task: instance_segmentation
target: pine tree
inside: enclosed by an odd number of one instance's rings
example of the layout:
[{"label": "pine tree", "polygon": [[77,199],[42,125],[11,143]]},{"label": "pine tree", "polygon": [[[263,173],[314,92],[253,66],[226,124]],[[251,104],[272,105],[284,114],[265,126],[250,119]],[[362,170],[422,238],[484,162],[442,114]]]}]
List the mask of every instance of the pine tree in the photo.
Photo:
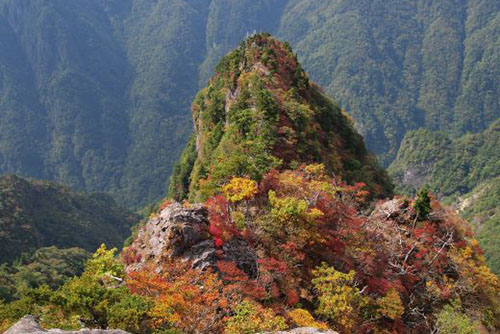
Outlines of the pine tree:
[{"label": "pine tree", "polygon": [[422,221],[426,219],[431,211],[431,201],[428,188],[424,186],[417,193],[416,199],[414,205],[414,209],[416,210],[417,216],[418,221]]}]

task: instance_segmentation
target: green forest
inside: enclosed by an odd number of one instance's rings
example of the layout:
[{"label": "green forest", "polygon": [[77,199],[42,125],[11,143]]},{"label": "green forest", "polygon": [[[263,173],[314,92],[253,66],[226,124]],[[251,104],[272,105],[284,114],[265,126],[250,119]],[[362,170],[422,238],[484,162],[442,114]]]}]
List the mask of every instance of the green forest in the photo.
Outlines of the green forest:
[{"label": "green forest", "polygon": [[198,90],[206,84],[220,58],[252,32],[267,31],[290,43],[311,80],[317,83],[354,118],[357,130],[384,166],[388,166],[396,156],[406,132],[420,128],[444,131],[454,137],[470,132],[481,132],[499,117],[499,48],[500,4],[490,0],[384,1],[223,0],[201,1],[164,0],[145,0],[31,1],[1,0],[0,7],[0,60],[1,75],[0,80],[0,172],[10,172],[35,178],[56,180],[79,190],[111,193],[120,204],[138,208],[161,198],[168,191],[170,174],[192,130],[190,106]]},{"label": "green forest", "polygon": [[66,187],[49,181],[36,181],[8,175],[0,177],[0,233],[2,242],[0,244],[0,262],[11,262],[17,259],[24,253],[31,253],[41,247],[55,246],[62,248],[79,247],[92,252],[104,242],[111,246],[121,247],[124,241],[130,234],[130,228],[139,221],[138,215],[119,206],[107,195],[101,194],[88,195],[73,191]]},{"label": "green forest", "polygon": [[124,329],[129,333],[228,334],[275,332],[299,327],[328,328],[347,334],[390,333],[495,333],[500,327],[500,280],[490,269],[472,229],[450,209],[440,204],[426,187],[420,188],[415,197],[392,197],[392,186],[387,175],[365,148],[362,138],[355,131],[350,117],[322,93],[320,88],[310,81],[290,46],[262,32],[249,37],[219,62],[207,86],[200,91],[192,105],[195,131],[172,175],[171,195],[183,204],[166,197],[134,230],[133,236],[121,252],[102,244],[92,256],[79,249],[44,248],[0,268],[0,285],[5,301],[0,302],[0,330],[7,329],[26,314],[34,315],[43,327],[76,330],[84,327]]},{"label": "green forest", "polygon": [[28,314],[44,329],[120,329],[133,334],[257,334],[311,327],[346,334],[495,334],[500,328],[500,1],[483,0],[39,0],[0,0],[0,334]]}]

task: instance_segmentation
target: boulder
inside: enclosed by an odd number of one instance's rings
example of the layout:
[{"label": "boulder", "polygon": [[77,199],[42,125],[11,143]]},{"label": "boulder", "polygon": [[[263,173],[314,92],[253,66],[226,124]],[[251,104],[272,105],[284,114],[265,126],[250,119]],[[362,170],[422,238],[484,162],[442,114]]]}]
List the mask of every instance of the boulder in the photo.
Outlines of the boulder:
[{"label": "boulder", "polygon": [[124,331],[119,330],[83,329],[76,331],[67,331],[56,329],[44,330],[33,316],[27,315],[20,320],[3,334],[69,334],[130,334]]},{"label": "boulder", "polygon": [[[158,216],[151,219],[140,228],[136,239],[131,246],[134,250],[137,257],[137,261],[126,266],[127,272],[141,270],[146,264],[154,267],[159,274],[162,271],[161,264],[173,258],[180,257],[193,247],[202,243],[211,238],[208,229],[208,212],[203,206],[197,205],[187,208],[178,203],[173,203],[160,212]],[[198,254],[204,254],[204,251],[198,250]],[[193,257],[186,256],[190,259]]]},{"label": "boulder", "polygon": [[186,207],[176,202],[163,209],[158,216],[152,218],[139,229],[138,236],[131,246],[135,259],[126,265],[126,272],[138,271],[146,267],[151,268],[159,274],[169,269],[163,266],[175,258],[191,262],[193,268],[203,270],[210,268],[216,270],[217,260],[232,261],[250,277],[255,278],[257,274],[257,257],[253,249],[243,240],[233,238],[223,245],[222,249],[217,248],[213,239],[209,232],[208,210],[202,204],[196,204]]}]

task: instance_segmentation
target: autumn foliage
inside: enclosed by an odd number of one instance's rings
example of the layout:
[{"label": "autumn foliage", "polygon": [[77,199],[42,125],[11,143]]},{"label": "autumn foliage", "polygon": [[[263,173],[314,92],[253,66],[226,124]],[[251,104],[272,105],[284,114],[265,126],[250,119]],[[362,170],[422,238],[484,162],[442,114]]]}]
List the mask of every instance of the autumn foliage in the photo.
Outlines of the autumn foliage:
[{"label": "autumn foliage", "polygon": [[[265,307],[270,307],[285,318],[290,326],[310,323],[318,327],[327,325],[344,333],[370,333],[383,330],[388,333],[427,333],[435,328],[435,315],[446,305],[459,297],[464,312],[487,327],[497,327],[499,279],[487,269],[479,247],[462,221],[431,198],[424,215],[411,200],[399,199],[379,203],[371,215],[359,214],[370,205],[366,202],[368,195],[363,184],[347,185],[337,178],[328,176],[322,165],[306,165],[294,170],[269,171],[255,189],[251,180],[236,178],[220,189],[224,195],[210,198],[207,203],[210,213],[211,233],[219,246],[233,238],[244,239],[259,251],[257,278],[249,278],[235,263],[222,261],[218,263],[219,276],[225,287],[244,300],[251,300]],[[246,188],[251,189],[248,196],[241,196]],[[306,308],[295,308],[305,304]]]},{"label": "autumn foliage", "polygon": [[[400,197],[370,205],[363,184],[349,185],[328,174],[322,165],[305,165],[293,170],[269,171],[259,183],[246,179],[231,180],[206,202],[209,232],[216,246],[213,265],[202,271],[192,268],[190,262],[180,258],[170,259],[159,268],[153,267],[127,274],[118,291],[115,280],[125,276],[113,257],[113,253],[100,248],[81,279],[75,280],[63,288],[61,301],[70,300],[79,308],[67,310],[67,304],[44,306],[42,315],[54,323],[70,327],[78,324],[70,319],[83,310],[88,291],[98,291],[103,301],[81,317],[104,326],[112,324],[136,333],[158,333],[215,334],[256,333],[303,326],[334,329],[343,334],[396,333],[422,334],[435,332],[449,333],[448,325],[457,322],[464,334],[479,330],[493,332],[500,327],[500,280],[487,267],[481,250],[471,232],[458,217],[429,196],[430,201],[425,216],[418,211],[413,200]],[[251,253],[252,270],[227,256],[227,249],[235,240],[243,242]],[[121,258],[127,264],[138,260],[134,248],[125,248]]]},{"label": "autumn foliage", "polygon": [[[500,325],[499,280],[486,266],[480,249],[470,231],[458,217],[443,207],[430,196],[425,198],[425,215],[418,200],[399,198],[374,204],[367,202],[368,195],[363,184],[350,185],[328,174],[321,164],[301,166],[295,170],[271,171],[258,183],[246,178],[233,178],[205,203],[208,213],[209,232],[214,241],[217,259],[212,267],[202,272],[191,267],[189,262],[174,259],[162,266],[167,272],[155,273],[154,268],[132,273],[126,278],[126,285],[132,294],[144,299],[149,306],[143,315],[151,331],[188,334],[209,333],[217,334],[256,333],[302,326],[334,329],[343,334],[394,333],[422,334],[437,331],[445,333],[450,322],[459,321],[465,333],[481,328],[493,331]],[[252,273],[226,256],[226,247],[236,240],[242,241],[256,254]],[[132,263],[137,255],[130,247],[124,251],[121,259]]]}]

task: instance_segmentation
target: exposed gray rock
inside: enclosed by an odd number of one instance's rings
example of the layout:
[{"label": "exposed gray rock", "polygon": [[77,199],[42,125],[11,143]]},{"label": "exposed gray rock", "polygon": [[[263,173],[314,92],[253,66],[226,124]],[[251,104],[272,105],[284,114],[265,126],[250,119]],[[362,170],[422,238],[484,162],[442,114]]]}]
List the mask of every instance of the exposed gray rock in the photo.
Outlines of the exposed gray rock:
[{"label": "exposed gray rock", "polygon": [[130,263],[125,267],[127,272],[140,270],[147,265],[151,266],[158,274],[168,269],[162,266],[175,258],[191,261],[193,268],[204,270],[208,268],[214,268],[218,260],[234,261],[240,269],[252,277],[257,276],[257,266],[255,253],[245,241],[234,238],[228,242],[218,251],[209,230],[208,211],[199,203],[188,208],[178,203],[173,203],[160,212],[158,216],[151,219],[139,230],[137,238],[131,246],[134,251],[136,262]]},{"label": "exposed gray rock", "polygon": [[158,216],[151,219],[139,230],[137,238],[132,245],[139,259],[136,263],[129,264],[126,268],[128,272],[142,269],[146,264],[150,264],[159,272],[161,272],[161,264],[175,257],[179,257],[196,245],[202,243],[210,238],[208,230],[207,210],[201,205],[195,205],[189,208],[184,207],[179,203],[173,203],[165,208]]},{"label": "exposed gray rock", "polygon": [[215,243],[213,239],[209,239],[197,244],[193,246],[187,251],[183,254],[183,259],[190,261],[192,261],[192,267],[196,269],[205,270],[209,268],[213,268],[216,263],[217,259],[217,254],[215,246]]},{"label": "exposed gray rock", "polygon": [[41,334],[45,333],[54,334],[130,334],[126,332],[121,330],[104,330],[96,329],[92,330],[88,329],[82,329],[78,331],[67,331],[56,329],[44,330],[36,320],[33,316],[29,315],[24,317],[3,334]]}]

